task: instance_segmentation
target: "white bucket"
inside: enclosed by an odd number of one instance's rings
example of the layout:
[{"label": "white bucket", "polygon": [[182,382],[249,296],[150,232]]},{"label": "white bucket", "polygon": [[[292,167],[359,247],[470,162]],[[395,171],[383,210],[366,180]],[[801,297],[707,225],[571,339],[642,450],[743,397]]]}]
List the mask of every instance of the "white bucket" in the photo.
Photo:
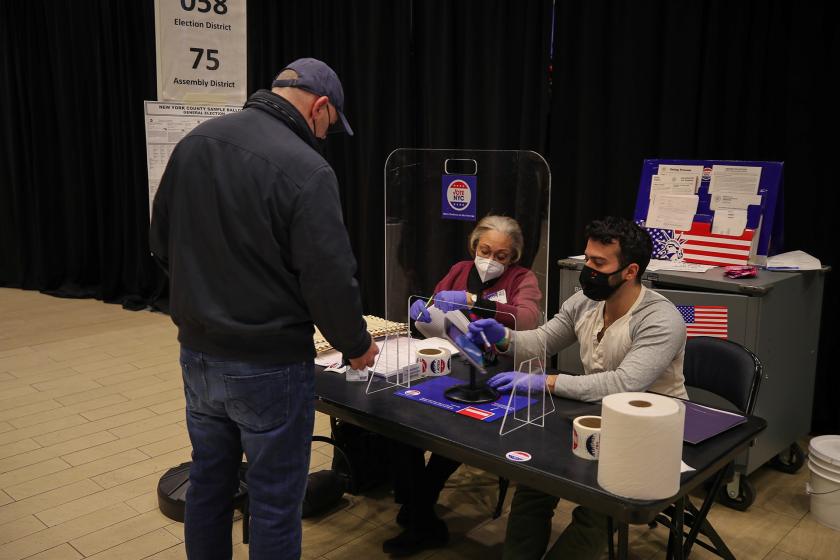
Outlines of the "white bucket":
[{"label": "white bucket", "polygon": [[831,469],[840,473],[840,435],[826,435],[812,438],[809,444],[809,456],[818,459],[823,463],[831,464]]},{"label": "white bucket", "polygon": [[821,524],[836,530],[840,530],[840,436],[823,436],[813,439],[809,447],[810,456],[808,462],[808,466],[811,473],[810,482],[806,484],[806,489],[810,497],[810,509],[816,521]]}]

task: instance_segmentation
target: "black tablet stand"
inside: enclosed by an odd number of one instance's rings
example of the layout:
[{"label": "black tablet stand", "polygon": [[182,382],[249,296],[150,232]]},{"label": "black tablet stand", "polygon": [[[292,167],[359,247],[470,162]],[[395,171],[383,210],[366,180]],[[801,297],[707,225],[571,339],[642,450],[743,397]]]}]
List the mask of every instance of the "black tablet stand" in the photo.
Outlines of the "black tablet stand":
[{"label": "black tablet stand", "polygon": [[468,362],[470,380],[469,384],[456,385],[448,389],[444,392],[446,398],[453,401],[468,404],[481,404],[493,402],[499,398],[499,392],[495,389],[484,384],[478,385],[476,379],[476,370],[475,366]]}]

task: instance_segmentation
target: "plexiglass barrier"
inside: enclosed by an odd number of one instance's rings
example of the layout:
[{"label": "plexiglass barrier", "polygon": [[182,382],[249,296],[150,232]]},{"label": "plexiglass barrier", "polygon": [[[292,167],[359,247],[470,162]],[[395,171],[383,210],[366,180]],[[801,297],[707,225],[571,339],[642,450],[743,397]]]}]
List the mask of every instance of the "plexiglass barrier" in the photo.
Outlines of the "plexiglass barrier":
[{"label": "plexiglass barrier", "polygon": [[[391,321],[408,322],[406,302],[411,293],[433,296],[442,291],[465,291],[475,296],[477,303],[515,316],[520,329],[533,329],[545,320],[548,278],[548,234],[550,222],[550,173],[545,160],[535,152],[521,151],[397,149],[390,154],[385,165],[385,318]],[[490,227],[476,228],[488,214],[504,219],[491,219]],[[482,257],[480,275],[476,256]]]}]

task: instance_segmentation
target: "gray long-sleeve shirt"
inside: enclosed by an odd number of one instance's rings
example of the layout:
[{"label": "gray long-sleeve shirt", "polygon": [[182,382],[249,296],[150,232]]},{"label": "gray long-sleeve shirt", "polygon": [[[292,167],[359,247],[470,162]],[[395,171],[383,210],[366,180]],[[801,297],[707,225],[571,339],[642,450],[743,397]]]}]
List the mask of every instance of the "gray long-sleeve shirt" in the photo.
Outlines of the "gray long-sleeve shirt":
[{"label": "gray long-sleeve shirt", "polygon": [[628,312],[610,325],[604,332],[599,342],[597,336],[604,326],[603,318],[605,302],[595,302],[579,292],[567,299],[553,318],[537,329],[510,333],[512,343],[507,353],[515,353],[517,361],[535,356],[551,356],[578,340],[585,375],[560,374],[555,384],[554,393],[559,396],[585,401],[598,401],[608,394],[649,390],[681,398],[687,398],[682,371],[686,333],[684,321],[673,304],[661,295],[642,286],[640,294]]}]

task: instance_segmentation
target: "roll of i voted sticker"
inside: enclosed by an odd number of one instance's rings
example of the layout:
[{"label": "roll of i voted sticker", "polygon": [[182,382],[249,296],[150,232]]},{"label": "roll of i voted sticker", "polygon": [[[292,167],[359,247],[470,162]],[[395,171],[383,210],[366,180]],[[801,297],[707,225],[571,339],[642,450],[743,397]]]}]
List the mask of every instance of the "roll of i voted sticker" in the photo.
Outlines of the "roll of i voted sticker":
[{"label": "roll of i voted sticker", "polygon": [[530,453],[523,451],[516,450],[514,451],[510,451],[506,453],[506,459],[516,462],[525,462],[530,461],[532,457]]},{"label": "roll of i voted sticker", "polygon": [[572,450],[575,455],[584,459],[591,460],[597,460],[599,456],[600,446],[601,424],[601,416],[581,416],[574,419],[573,423],[572,444]]},{"label": "roll of i voted sticker", "polygon": [[416,360],[420,367],[420,374],[424,376],[442,376],[451,373],[451,352],[444,348],[426,348],[417,350],[416,355]]}]

